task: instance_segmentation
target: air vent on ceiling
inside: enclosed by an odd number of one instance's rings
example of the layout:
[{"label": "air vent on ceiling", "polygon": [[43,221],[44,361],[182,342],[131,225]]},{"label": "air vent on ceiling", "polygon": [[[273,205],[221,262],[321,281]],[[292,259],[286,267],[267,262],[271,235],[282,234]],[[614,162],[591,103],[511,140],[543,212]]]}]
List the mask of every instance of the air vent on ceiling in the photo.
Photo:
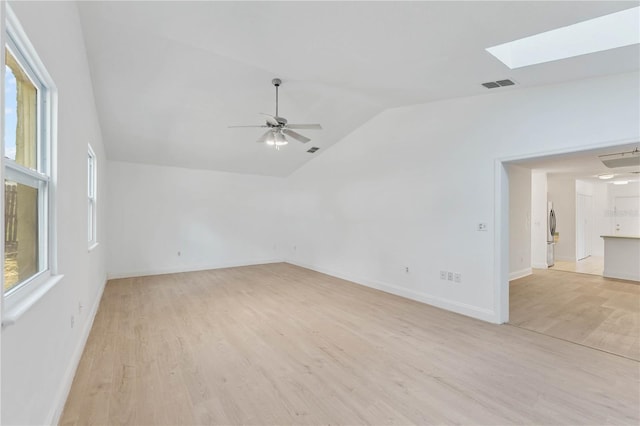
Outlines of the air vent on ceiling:
[{"label": "air vent on ceiling", "polygon": [[309,153],[314,153],[320,149],[319,147],[313,147],[306,151]]},{"label": "air vent on ceiling", "polygon": [[499,80],[495,82],[501,86],[510,86],[515,84],[512,80],[507,79],[503,80]]},{"label": "air vent on ceiling", "polygon": [[507,86],[510,86],[515,85],[515,82],[509,79],[505,79],[503,80],[499,80],[494,82],[490,82],[482,83],[482,87],[483,86],[489,89]]}]

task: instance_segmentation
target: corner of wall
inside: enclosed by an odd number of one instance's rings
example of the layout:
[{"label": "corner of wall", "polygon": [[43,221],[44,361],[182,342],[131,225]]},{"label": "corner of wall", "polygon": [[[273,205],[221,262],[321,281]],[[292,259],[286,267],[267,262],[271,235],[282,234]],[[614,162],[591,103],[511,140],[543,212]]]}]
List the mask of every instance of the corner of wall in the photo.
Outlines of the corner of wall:
[{"label": "corner of wall", "polygon": [[52,410],[49,416],[50,424],[55,425],[59,424],[72,384],[91,330],[103,295],[107,280],[105,279],[92,306],[89,316],[90,320],[86,321],[84,329],[82,331],[82,336],[73,352],[65,373],[57,395],[52,406]]},{"label": "corner of wall", "polygon": [[415,291],[392,284],[376,280],[372,280],[322,268],[288,259],[286,262],[300,267],[308,269],[345,280],[360,285],[375,289],[429,305],[476,319],[496,324],[503,323],[495,311],[481,308],[467,304]]}]

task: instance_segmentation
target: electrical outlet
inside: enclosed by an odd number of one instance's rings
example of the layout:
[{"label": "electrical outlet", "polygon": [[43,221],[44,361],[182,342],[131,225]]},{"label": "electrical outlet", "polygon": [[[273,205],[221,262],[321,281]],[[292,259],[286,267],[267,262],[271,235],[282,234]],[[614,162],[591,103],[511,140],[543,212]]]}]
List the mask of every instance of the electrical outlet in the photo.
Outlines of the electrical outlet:
[{"label": "electrical outlet", "polygon": [[181,256],[181,251],[178,251],[177,254],[177,256]]},{"label": "electrical outlet", "polygon": [[442,280],[446,280],[447,278],[447,272],[445,271],[440,271],[440,279]]},{"label": "electrical outlet", "polygon": [[478,223],[477,227],[477,231],[487,231],[487,223],[481,222],[482,223]]},{"label": "electrical outlet", "polygon": [[70,324],[71,328],[74,328],[75,322],[75,318],[72,314],[70,321]]},{"label": "electrical outlet", "polygon": [[461,273],[454,273],[454,282],[459,283],[461,283]]},{"label": "electrical outlet", "polygon": [[447,272],[447,280],[449,281],[453,281],[453,272]]},{"label": "electrical outlet", "polygon": [[407,265],[405,268],[405,272],[408,273],[409,273],[409,268]]}]

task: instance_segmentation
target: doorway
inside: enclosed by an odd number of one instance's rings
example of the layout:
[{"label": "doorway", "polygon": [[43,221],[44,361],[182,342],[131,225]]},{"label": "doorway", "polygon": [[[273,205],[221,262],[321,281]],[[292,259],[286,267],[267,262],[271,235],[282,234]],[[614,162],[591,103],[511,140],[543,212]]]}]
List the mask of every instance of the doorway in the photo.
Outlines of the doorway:
[{"label": "doorway", "polygon": [[[556,243],[559,247],[556,266],[563,261],[577,265],[584,265],[599,258],[605,248],[600,236],[626,232],[640,233],[640,219],[637,213],[639,197],[634,197],[640,184],[637,174],[629,169],[608,170],[598,159],[598,155],[633,148],[635,144],[609,148],[517,160],[499,163],[506,181],[496,188],[504,194],[516,194],[506,205],[501,204],[501,215],[510,221],[499,229],[507,235],[500,242],[509,241],[508,249],[501,251],[503,261],[504,275],[513,279],[503,281],[507,295],[502,299],[507,308],[505,323],[635,359],[640,357],[640,305],[640,283],[613,280],[594,275],[586,275],[590,271],[570,272],[552,269],[543,257],[547,231],[546,202],[552,201],[558,217],[558,233]],[[513,250],[515,236],[528,235],[521,230],[530,225],[529,241],[531,248],[530,274],[514,277],[510,268],[517,265],[523,272],[526,268],[520,264],[522,249]],[[523,199],[522,188],[514,190],[511,184],[524,181],[522,169],[529,169],[531,183],[528,208],[520,205],[513,209],[509,202]],[[613,185],[622,178],[629,181],[627,192],[620,192],[620,184]],[[520,176],[512,180],[511,166],[520,167]],[[598,176],[605,174],[615,176],[609,182]],[[513,224],[520,227],[520,231],[511,229]],[[621,322],[632,326],[621,328]],[[532,185],[536,182],[541,185],[537,188]],[[531,213],[525,217],[525,210]]]}]

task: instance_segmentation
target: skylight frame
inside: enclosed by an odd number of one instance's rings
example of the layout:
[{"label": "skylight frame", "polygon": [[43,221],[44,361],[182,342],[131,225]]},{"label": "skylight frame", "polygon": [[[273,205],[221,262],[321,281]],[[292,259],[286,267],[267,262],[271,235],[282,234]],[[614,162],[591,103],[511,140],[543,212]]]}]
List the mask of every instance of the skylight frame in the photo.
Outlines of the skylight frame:
[{"label": "skylight frame", "polygon": [[487,51],[511,69],[519,68],[618,48],[636,44],[640,44],[640,6],[639,6],[595,18],[498,45],[486,48]]}]

